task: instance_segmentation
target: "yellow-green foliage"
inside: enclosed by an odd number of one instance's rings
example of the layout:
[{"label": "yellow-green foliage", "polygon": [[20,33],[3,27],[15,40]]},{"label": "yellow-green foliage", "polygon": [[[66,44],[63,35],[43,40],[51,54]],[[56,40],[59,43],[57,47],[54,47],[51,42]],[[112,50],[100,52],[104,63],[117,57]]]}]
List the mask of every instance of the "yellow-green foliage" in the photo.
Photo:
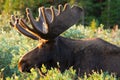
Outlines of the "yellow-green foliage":
[{"label": "yellow-green foliage", "polygon": [[69,70],[67,70],[63,73],[60,72],[59,69],[55,68],[51,68],[51,70],[47,70],[46,67],[43,68],[48,71],[47,72],[45,75],[42,75],[40,71],[38,70],[40,69],[31,69],[31,73],[29,73],[25,74],[27,73],[23,73],[18,76],[15,74],[12,75],[12,77],[7,77],[6,80],[118,80],[120,79],[115,77],[117,76],[113,75],[110,75],[106,72],[102,72],[101,70],[101,73],[97,72],[92,71],[94,72],[90,75],[88,77],[86,74],[83,76],[82,77],[78,77],[75,73],[77,71],[73,70],[72,66]]},{"label": "yellow-green foliage", "polygon": [[96,23],[95,19],[93,19],[90,25],[91,27],[91,29],[95,30],[97,26]]}]

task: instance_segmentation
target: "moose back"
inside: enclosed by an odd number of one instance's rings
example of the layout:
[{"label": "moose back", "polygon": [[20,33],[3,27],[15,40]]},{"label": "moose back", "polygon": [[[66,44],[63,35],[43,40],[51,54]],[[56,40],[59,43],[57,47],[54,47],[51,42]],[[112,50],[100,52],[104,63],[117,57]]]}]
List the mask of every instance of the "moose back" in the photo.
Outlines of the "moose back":
[{"label": "moose back", "polygon": [[21,58],[18,64],[18,67],[21,72],[30,72],[30,69],[33,68],[38,67],[39,69],[43,63],[49,70],[52,67],[57,67],[57,62],[59,62],[61,72],[62,70],[63,72],[66,68],[67,69],[72,66],[76,70],[78,74],[82,75],[86,72],[87,74],[92,72],[92,70],[96,71],[100,71],[101,70],[106,71],[117,74],[119,77],[120,75],[120,47],[118,47],[115,45],[109,43],[99,38],[90,39],[82,40],[76,40],[65,38],[61,36],[58,36],[70,27],[78,22],[81,17],[82,9],[77,6],[72,6],[72,8],[69,4],[65,4],[64,7],[61,5],[58,6],[58,9],[56,9],[52,6],[49,8],[40,7],[38,10],[39,11],[39,15],[37,20],[34,19],[32,15],[32,13],[28,7],[26,10],[27,17],[30,22],[32,26],[33,27],[29,27],[25,21],[25,20],[22,19],[14,16],[11,17],[11,23],[10,21],[11,26],[16,28],[19,32],[32,39],[40,41],[39,42],[39,46],[27,53]]}]

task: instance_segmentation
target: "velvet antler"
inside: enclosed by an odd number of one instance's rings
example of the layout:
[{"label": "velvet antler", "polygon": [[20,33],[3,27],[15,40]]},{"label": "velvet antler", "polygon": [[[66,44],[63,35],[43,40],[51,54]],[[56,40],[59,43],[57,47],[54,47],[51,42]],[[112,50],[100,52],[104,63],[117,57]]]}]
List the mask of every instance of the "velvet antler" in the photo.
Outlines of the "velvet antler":
[{"label": "velvet antler", "polygon": [[53,6],[52,6],[49,8],[40,7],[38,10],[39,12],[38,20],[36,20],[34,19],[30,10],[31,9],[26,8],[27,16],[32,26],[32,28],[27,25],[24,21],[23,19],[19,19],[13,16],[12,17],[12,21],[10,22],[11,26],[16,27],[18,30],[19,31],[25,35],[33,39],[37,40],[41,38],[48,40],[54,39],[55,38],[61,34],[63,32],[73,25],[79,21],[81,15],[82,9],[77,6],[70,7],[70,5],[69,4],[65,4],[63,8],[62,5],[59,5],[58,7],[58,11],[56,8],[55,10]]}]

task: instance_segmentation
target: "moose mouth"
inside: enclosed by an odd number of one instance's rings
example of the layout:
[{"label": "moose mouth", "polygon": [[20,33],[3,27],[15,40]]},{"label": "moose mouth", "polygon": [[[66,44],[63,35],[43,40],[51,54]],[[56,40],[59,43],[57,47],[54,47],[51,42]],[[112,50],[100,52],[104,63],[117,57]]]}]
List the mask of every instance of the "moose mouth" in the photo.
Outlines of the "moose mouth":
[{"label": "moose mouth", "polygon": [[26,68],[28,67],[24,68],[23,68],[21,72],[26,72],[31,73],[30,69],[32,68]]},{"label": "moose mouth", "polygon": [[18,66],[19,71],[22,72],[26,72],[31,73],[31,69],[34,68],[34,69],[39,68],[42,66],[40,65],[36,65],[38,64],[34,65],[30,65],[26,63],[21,63],[23,64],[19,63]]},{"label": "moose mouth", "polygon": [[30,73],[32,71],[30,71],[33,66],[31,64],[31,66],[28,64],[24,63],[20,64],[19,62],[18,67],[19,71],[22,72],[26,72]]}]

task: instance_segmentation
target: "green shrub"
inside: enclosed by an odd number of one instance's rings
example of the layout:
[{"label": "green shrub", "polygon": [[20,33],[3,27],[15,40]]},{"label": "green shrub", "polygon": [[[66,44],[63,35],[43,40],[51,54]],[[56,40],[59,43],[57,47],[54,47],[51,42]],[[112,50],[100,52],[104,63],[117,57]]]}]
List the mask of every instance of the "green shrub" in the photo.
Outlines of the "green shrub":
[{"label": "green shrub", "polygon": [[[31,73],[29,73],[25,74],[27,73],[23,73],[18,76],[15,74],[12,75],[12,77],[7,77],[6,80],[116,80],[120,79],[115,77],[117,76],[111,74],[110,76],[107,72],[102,72],[101,70],[101,73],[97,72],[93,72],[95,71],[92,72],[94,73],[88,76],[86,74],[83,76],[82,77],[78,77],[75,73],[76,72],[72,67],[68,70],[67,70],[63,73],[60,72],[59,69],[55,68],[51,68],[51,70],[47,70],[47,73],[44,75],[42,75],[40,71],[38,70],[40,69],[31,69]],[[46,68],[45,67],[41,67],[44,68],[46,71]],[[44,74],[44,71],[43,72]]]}]

